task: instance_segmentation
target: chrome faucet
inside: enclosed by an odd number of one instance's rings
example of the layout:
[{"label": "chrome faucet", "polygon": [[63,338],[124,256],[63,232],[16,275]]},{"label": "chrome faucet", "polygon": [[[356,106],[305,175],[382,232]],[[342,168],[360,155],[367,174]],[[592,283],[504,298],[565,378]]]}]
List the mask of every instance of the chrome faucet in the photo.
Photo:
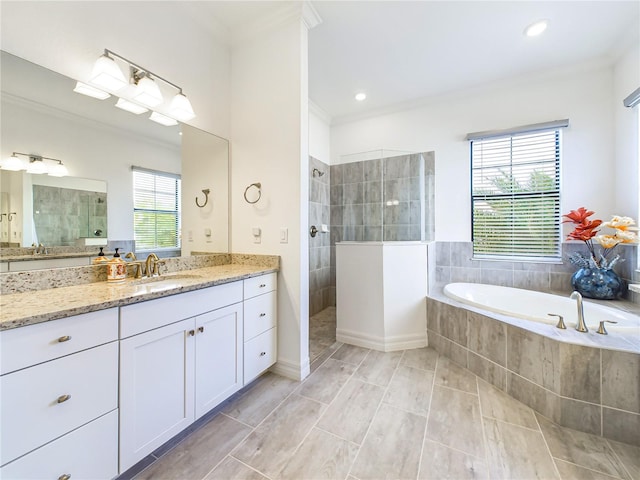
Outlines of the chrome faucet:
[{"label": "chrome faucet", "polygon": [[584,316],[582,296],[579,292],[573,291],[569,298],[577,301],[578,322],[576,326],[576,330],[580,332],[588,332],[588,329],[586,325],[584,320]]},{"label": "chrome faucet", "polygon": [[145,269],[146,275],[147,277],[151,277],[156,269],[156,264],[159,260],[158,256],[154,253],[150,253],[147,258],[145,263],[146,267]]}]

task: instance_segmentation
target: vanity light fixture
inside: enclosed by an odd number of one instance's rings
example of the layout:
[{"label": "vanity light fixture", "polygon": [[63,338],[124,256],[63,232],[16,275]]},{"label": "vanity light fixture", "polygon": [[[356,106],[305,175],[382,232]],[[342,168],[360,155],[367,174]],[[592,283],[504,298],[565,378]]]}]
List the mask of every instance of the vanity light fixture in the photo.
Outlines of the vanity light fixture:
[{"label": "vanity light fixture", "polygon": [[161,124],[165,126],[173,126],[178,124],[178,121],[170,117],[161,114],[157,112],[153,111],[150,116],[149,119],[157,123]]},{"label": "vanity light fixture", "polygon": [[29,160],[29,164],[27,165],[26,172],[32,174],[46,174],[50,171],[47,166],[44,162],[43,157],[31,155]]},{"label": "vanity light fixture", "polygon": [[174,96],[173,100],[172,100],[170,109],[173,116],[177,119],[181,121],[187,121],[192,119],[196,116],[190,102],[180,89],[180,92]]},{"label": "vanity light fixture", "polygon": [[105,50],[104,54],[97,59],[94,65],[90,82],[91,83],[107,89],[113,91],[119,90],[127,85],[127,81],[124,76],[120,68],[110,54],[113,53],[106,49]]},{"label": "vanity light fixture", "polygon": [[77,82],[76,86],[73,90],[74,92],[102,100],[109,98],[111,95],[108,93],[96,88],[81,82]]},{"label": "vanity light fixture", "polygon": [[545,19],[544,20],[540,20],[533,23],[526,28],[524,32],[525,36],[529,37],[533,37],[538,36],[544,32],[547,29],[549,21]]},{"label": "vanity light fixture", "polygon": [[1,169],[9,171],[18,171],[26,169],[26,163],[22,159],[18,158],[17,154],[14,152],[13,154],[2,162]]},{"label": "vanity light fixture", "polygon": [[120,97],[115,105],[116,107],[134,114],[140,114],[144,113],[148,111],[148,109],[130,101]]},{"label": "vanity light fixture", "polygon": [[142,72],[141,77],[135,69],[132,77],[136,84],[136,88],[132,98],[144,105],[150,107],[154,107],[160,105],[164,100],[158,84],[147,74],[149,73]]},{"label": "vanity light fixture", "polygon": [[[11,156],[3,162],[0,167],[4,170],[17,171],[26,170],[27,173],[34,174],[48,174],[51,176],[60,177],[68,175],[68,170],[61,160],[42,156],[17,152],[13,152]],[[56,162],[53,166],[48,166],[45,162],[45,160]],[[18,157],[21,156],[28,158],[28,163]]]},{"label": "vanity light fixture", "polygon": [[[116,106],[136,114],[143,113],[148,110],[142,110],[141,104],[150,109],[157,107],[164,113],[155,112],[149,119],[168,126],[177,125],[177,120],[185,122],[194,118],[195,114],[190,101],[183,92],[181,87],[112,51],[105,49],[104,54],[97,59],[89,83],[93,84],[112,92],[123,90],[122,94]],[[159,80],[177,91],[169,105],[164,104],[163,94],[159,84]],[[118,62],[126,64],[129,69],[129,82],[134,88],[122,90],[127,85],[127,81]],[[83,91],[78,91],[88,95],[92,95]],[[81,85],[79,81],[76,89]]]}]

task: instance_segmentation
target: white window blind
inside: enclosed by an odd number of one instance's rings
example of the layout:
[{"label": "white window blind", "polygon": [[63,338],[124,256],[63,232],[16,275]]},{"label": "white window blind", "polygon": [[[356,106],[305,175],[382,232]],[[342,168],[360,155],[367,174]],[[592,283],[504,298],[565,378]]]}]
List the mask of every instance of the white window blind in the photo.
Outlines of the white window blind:
[{"label": "white window blind", "polygon": [[560,128],[553,128],[471,140],[472,186],[472,228],[474,257],[495,259],[554,260],[561,258],[560,197]]},{"label": "white window blind", "polygon": [[181,181],[179,176],[173,174],[133,167],[134,229],[134,236],[136,244],[136,248],[141,250],[169,248],[180,248],[180,215]]}]

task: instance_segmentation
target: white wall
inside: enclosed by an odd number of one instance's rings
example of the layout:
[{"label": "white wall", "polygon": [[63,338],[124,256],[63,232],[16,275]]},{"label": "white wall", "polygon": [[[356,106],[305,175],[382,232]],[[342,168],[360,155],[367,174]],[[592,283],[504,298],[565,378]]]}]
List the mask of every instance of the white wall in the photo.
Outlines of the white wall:
[{"label": "white wall", "polygon": [[[308,259],[307,212],[308,192],[308,143],[307,30],[300,20],[294,20],[277,30],[261,34],[256,38],[235,48],[232,53],[232,97],[231,101],[232,175],[232,251],[240,253],[276,254],[281,256],[281,269],[278,279],[278,356],[277,371],[291,377],[302,378],[308,373]],[[242,198],[246,187],[255,182],[262,182],[262,199],[252,206]],[[259,227],[262,232],[261,244],[255,244],[251,227]],[[280,228],[288,228],[288,243],[280,243]]]},{"label": "white wall", "polygon": [[610,67],[596,64],[581,66],[559,72],[522,78],[472,91],[438,97],[413,108],[332,126],[331,132],[331,149],[332,163],[339,163],[342,155],[378,149],[421,151],[435,151],[436,167],[436,239],[440,241],[470,241],[470,201],[469,144],[465,139],[466,133],[519,126],[569,117],[570,126],[563,130],[562,195],[562,212],[584,206],[596,211],[599,218],[606,218],[616,211],[615,173],[613,73]]},{"label": "white wall", "polygon": [[26,1],[0,2],[1,49],[77,80],[88,80],[95,61],[107,48],[152,71],[183,88],[198,115],[189,124],[227,138],[229,137],[230,93],[230,54],[227,46],[215,40],[210,30],[213,26],[202,24],[207,20],[196,17],[187,2],[109,1],[78,2],[60,1]]},{"label": "white wall", "polygon": [[638,119],[640,107],[629,108],[623,106],[623,99],[635,90],[640,87],[640,46],[636,41],[635,45],[622,55],[614,67],[614,78],[613,93],[615,124],[615,168],[616,188],[615,192],[616,212],[621,215],[631,216],[640,222],[640,187],[639,183],[640,169],[639,135],[640,127]]},{"label": "white wall", "polygon": [[108,238],[115,240],[133,240],[132,165],[155,169],[173,173],[180,173],[180,152],[178,148],[129,134],[125,131],[116,129],[50,108],[32,106],[3,98],[1,131],[2,145],[0,149],[0,158],[7,158],[13,151],[38,154],[63,160],[69,171],[70,176],[105,180],[107,184],[108,202]]},{"label": "white wall", "polygon": [[[182,226],[182,255],[190,255],[192,251],[209,252],[229,252],[229,145],[227,140],[188,126],[182,126]],[[205,204],[205,196],[201,190],[210,189],[208,200],[203,208],[196,206],[196,197],[200,205]]]},{"label": "white wall", "polygon": [[331,163],[330,148],[331,144],[330,137],[330,118],[321,110],[316,106],[310,102],[309,115],[309,155],[327,164]]}]

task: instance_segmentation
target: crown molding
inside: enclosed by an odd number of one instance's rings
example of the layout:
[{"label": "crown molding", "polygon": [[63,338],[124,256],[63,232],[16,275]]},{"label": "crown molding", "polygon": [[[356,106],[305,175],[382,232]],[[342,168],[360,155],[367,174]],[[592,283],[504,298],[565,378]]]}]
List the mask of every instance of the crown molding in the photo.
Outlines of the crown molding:
[{"label": "crown molding", "polygon": [[283,2],[283,7],[261,18],[244,25],[231,32],[231,45],[234,47],[250,41],[267,33],[275,30],[294,21],[302,21],[309,30],[322,22],[322,20],[313,6],[307,1],[290,1],[288,2]]},{"label": "crown molding", "polygon": [[376,108],[360,113],[333,116],[331,127],[359,121],[380,116],[388,115],[416,109],[439,103],[471,96],[478,95],[508,88],[549,81],[581,73],[586,73],[608,68],[612,68],[614,60],[609,54],[590,60],[570,65],[533,73],[527,73],[516,76],[493,81],[459,90],[448,91]]},{"label": "crown molding", "polygon": [[330,126],[332,122],[332,118],[329,114],[309,98],[308,105],[309,109],[309,113],[311,113],[318,117],[323,121]]}]

